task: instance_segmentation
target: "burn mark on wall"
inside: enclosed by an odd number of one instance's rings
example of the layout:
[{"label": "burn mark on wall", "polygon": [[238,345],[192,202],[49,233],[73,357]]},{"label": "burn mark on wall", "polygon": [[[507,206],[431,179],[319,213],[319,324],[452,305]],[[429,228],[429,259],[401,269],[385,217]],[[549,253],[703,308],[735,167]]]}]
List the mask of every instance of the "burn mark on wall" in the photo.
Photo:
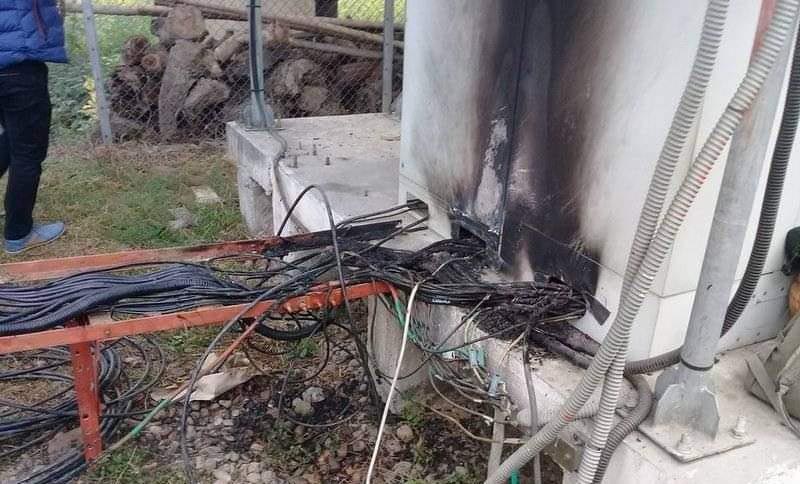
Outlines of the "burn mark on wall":
[{"label": "burn mark on wall", "polygon": [[468,139],[474,143],[473,150],[475,156],[477,174],[464,189],[466,211],[487,226],[497,235],[500,231],[511,152],[511,141],[509,131],[514,124],[519,69],[523,50],[522,42],[525,30],[524,15],[529,1],[506,1],[496,2],[497,14],[493,23],[487,31],[485,46],[480,52],[480,63],[482,67],[478,77],[478,92],[480,96],[475,99],[472,108],[478,121]]},{"label": "burn mark on wall", "polygon": [[[586,162],[586,129],[603,129],[589,124],[588,114],[592,101],[585,96],[587,70],[591,69],[592,50],[603,48],[597,45],[573,45],[577,29],[593,29],[592,15],[585,15],[586,11],[597,7],[593,3],[553,0],[539,2],[529,10],[522,62],[509,182],[501,243],[501,257],[521,271],[520,263],[531,264],[534,269],[548,271],[591,292],[596,289],[599,268],[596,262],[600,255],[584,244],[580,224],[580,207],[584,205],[581,175],[582,164]],[[581,59],[572,58],[575,51],[582,49]]]},{"label": "burn mark on wall", "polygon": [[[514,121],[517,83],[526,0],[501,0],[493,2],[469,4],[466,12],[457,11],[462,7],[454,4],[447,7],[453,9],[452,17],[466,21],[463,25],[457,21],[446,27],[455,31],[435,38],[449,44],[441,50],[434,50],[440,57],[444,52],[465,60],[465,64],[448,64],[454,60],[432,57],[426,60],[427,65],[440,67],[441,74],[425,80],[425,89],[442,95],[436,98],[451,117],[463,116],[469,120],[444,132],[451,140],[430,141],[429,125],[414,126],[412,149],[428,192],[450,209],[456,224],[480,237],[497,249],[511,153],[510,131]],[[459,83],[459,105],[446,105],[447,93],[441,92]],[[471,28],[470,18],[479,21],[479,28],[472,29],[465,40],[462,30]],[[440,112],[429,117],[440,118]],[[463,50],[454,54],[453,49]],[[468,220],[473,223],[460,223]]]},{"label": "burn mark on wall", "polygon": [[[490,2],[437,1],[417,4],[416,15],[428,14],[407,33],[418,48],[408,50],[406,61],[412,64],[404,86],[408,87],[406,119],[414,119],[413,125],[404,123],[404,159],[410,166],[402,171],[407,180],[424,189],[424,194],[450,210],[455,223],[487,241],[507,264],[525,273],[531,268],[552,273],[593,293],[599,276],[599,251],[587,245],[586,227],[582,228],[581,210],[588,205],[582,187],[588,183],[582,171],[590,160],[589,130],[603,130],[590,115],[597,108],[585,94],[602,42],[592,42],[593,29],[604,28],[594,13],[600,3],[575,0],[501,0]],[[422,48],[434,44],[438,48]]]}]

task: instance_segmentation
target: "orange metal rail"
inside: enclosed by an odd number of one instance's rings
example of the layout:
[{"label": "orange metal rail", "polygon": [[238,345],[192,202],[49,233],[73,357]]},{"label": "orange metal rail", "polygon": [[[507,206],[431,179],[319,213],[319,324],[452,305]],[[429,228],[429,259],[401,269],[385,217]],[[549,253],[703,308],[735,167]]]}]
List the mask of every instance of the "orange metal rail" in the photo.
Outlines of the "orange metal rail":
[{"label": "orange metal rail", "polygon": [[[64,345],[68,345],[71,351],[75,391],[84,446],[84,455],[88,462],[96,459],[102,451],[102,441],[100,431],[101,407],[97,377],[99,342],[140,334],[185,328],[223,324],[243,311],[249,305],[235,305],[198,308],[194,310],[118,321],[91,323],[87,317],[82,317],[62,328],[27,334],[0,337],[0,354],[4,354]],[[133,251],[4,264],[0,264],[0,278],[6,281],[35,281],[67,276],[80,272],[112,268],[124,265],[171,261],[199,262],[215,258],[248,253],[258,254],[266,250],[295,244],[310,245],[331,238],[327,231],[284,238],[276,237],[266,239],[223,243],[191,247]],[[343,303],[345,299],[350,301],[393,292],[393,287],[383,282],[356,284],[343,289],[336,284],[317,286],[307,294],[284,301],[276,308],[277,301],[264,301],[253,306],[243,317],[252,319],[272,310],[289,313],[335,307]]]}]

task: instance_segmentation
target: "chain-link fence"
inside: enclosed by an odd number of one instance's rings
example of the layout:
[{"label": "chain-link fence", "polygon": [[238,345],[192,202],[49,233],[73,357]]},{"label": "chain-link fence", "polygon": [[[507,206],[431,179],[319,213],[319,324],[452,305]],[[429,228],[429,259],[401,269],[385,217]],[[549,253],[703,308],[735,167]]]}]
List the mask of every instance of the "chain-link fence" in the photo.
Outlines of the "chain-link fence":
[{"label": "chain-link fence", "polygon": [[[112,136],[114,140],[181,141],[222,137],[226,121],[241,119],[250,102],[251,32],[248,21],[250,0],[95,0],[92,5],[98,55]],[[402,70],[402,40],[405,0],[395,0],[394,59],[391,70],[384,70],[384,0],[261,0],[263,57],[266,98],[278,118],[379,112],[384,98],[392,100],[400,93]],[[96,97],[91,65],[92,47],[81,0],[67,0],[61,5],[66,13],[67,40],[72,62],[67,66],[54,66],[51,78],[56,132],[63,135],[98,131],[99,120],[103,117],[103,100]],[[391,93],[381,86],[385,74],[394,79]]]}]

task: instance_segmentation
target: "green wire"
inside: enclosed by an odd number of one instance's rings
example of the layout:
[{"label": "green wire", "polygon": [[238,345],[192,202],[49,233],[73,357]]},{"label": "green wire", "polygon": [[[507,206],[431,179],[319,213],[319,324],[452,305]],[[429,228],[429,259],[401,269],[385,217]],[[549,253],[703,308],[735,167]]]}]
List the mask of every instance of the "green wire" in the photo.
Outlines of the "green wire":
[{"label": "green wire", "polygon": [[520,482],[520,478],[519,471],[517,470],[513,470],[510,476],[510,484],[519,484]]}]

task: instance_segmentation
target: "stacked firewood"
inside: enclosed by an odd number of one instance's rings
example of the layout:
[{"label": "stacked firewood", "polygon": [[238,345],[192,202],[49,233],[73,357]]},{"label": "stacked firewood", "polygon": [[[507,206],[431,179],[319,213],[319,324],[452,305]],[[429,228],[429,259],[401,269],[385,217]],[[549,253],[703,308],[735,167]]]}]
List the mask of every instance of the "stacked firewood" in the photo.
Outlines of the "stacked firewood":
[{"label": "stacked firewood", "polygon": [[[118,139],[153,138],[169,141],[221,136],[226,122],[239,119],[248,103],[251,88],[249,75],[250,59],[247,13],[244,9],[225,7],[199,0],[156,0],[156,5],[137,9],[133,12],[115,10],[114,15],[151,15],[154,41],[144,36],[133,36],[124,43],[119,62],[107,81],[111,113],[112,130]],[[263,34],[266,97],[280,117],[313,116],[373,112],[380,110],[381,92],[381,27],[379,23],[336,18],[289,16],[265,16]],[[397,41],[395,73],[402,67],[401,41]]]}]

